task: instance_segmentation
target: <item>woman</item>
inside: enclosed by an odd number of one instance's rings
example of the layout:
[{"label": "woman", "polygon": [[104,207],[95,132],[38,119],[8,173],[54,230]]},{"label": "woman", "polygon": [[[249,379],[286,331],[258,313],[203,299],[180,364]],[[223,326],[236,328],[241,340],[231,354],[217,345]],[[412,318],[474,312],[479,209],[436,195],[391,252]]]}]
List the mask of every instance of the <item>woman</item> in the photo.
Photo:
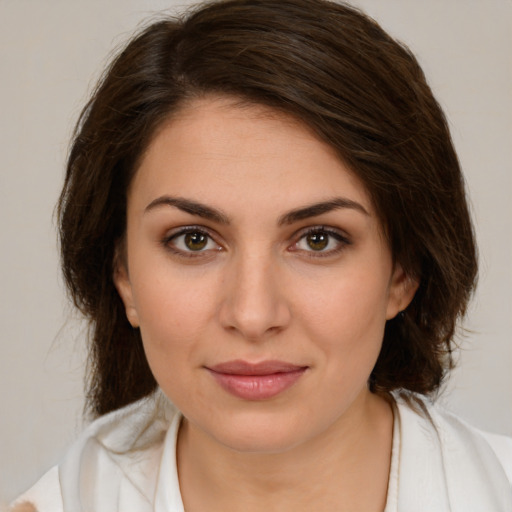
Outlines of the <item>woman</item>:
[{"label": "woman", "polygon": [[92,342],[89,406],[96,419],[65,458],[17,503],[30,502],[39,510],[177,510],[319,510],[407,511],[412,510],[512,510],[510,440],[480,433],[420,397],[434,394],[451,366],[452,339],[457,320],[464,314],[476,277],[475,248],[462,177],[445,120],[414,57],[372,21],[350,7],[317,0],[238,0],[208,4],[182,19],[157,22],[135,37],[112,63],[82,115],[75,134],[59,208],[63,270],[75,304],[91,320]]}]

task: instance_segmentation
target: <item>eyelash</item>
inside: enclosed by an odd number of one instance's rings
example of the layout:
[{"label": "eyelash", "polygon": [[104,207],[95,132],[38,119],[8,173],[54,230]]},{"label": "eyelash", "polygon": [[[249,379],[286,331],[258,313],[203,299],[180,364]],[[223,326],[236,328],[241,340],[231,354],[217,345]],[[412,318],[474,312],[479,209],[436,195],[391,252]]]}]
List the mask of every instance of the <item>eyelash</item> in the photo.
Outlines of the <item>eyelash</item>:
[{"label": "eyelash", "polygon": [[221,245],[217,243],[208,230],[201,226],[185,226],[187,227],[180,228],[176,231],[166,236],[162,241],[163,247],[176,255],[185,258],[196,258],[200,257],[204,258],[212,249],[192,251],[194,250],[186,250],[176,247],[176,242],[180,237],[184,237],[188,234],[196,234],[201,235],[207,238],[206,244],[213,242],[217,247],[217,252],[223,249]]},{"label": "eyelash", "polygon": [[[323,226],[313,226],[299,233],[296,241],[289,250],[293,252],[300,251],[304,253],[307,257],[314,258],[325,258],[337,255],[352,243],[346,235],[335,229]],[[300,242],[304,240],[310,235],[314,235],[315,234],[326,234],[330,239],[334,239],[337,245],[335,248],[326,251],[322,250],[316,251],[312,249],[308,250],[301,249],[297,247]],[[330,244],[330,240],[326,243]]]},{"label": "eyelash", "polygon": [[[323,226],[314,226],[301,231],[293,237],[296,241],[287,249],[291,252],[301,252],[309,258],[320,258],[331,257],[337,255],[352,243],[347,237],[337,230]],[[215,239],[208,230],[201,226],[186,226],[164,237],[162,243],[165,249],[180,257],[187,258],[204,258],[207,254],[211,254],[212,249],[186,250],[176,247],[176,240],[189,234],[196,234],[201,235],[207,238],[206,245],[212,242],[217,246],[216,252],[222,251],[223,247],[217,243]],[[330,239],[334,239],[337,245],[334,249],[317,251],[297,248],[298,244],[309,236],[316,234],[325,234],[329,239],[327,244],[331,243]]]}]

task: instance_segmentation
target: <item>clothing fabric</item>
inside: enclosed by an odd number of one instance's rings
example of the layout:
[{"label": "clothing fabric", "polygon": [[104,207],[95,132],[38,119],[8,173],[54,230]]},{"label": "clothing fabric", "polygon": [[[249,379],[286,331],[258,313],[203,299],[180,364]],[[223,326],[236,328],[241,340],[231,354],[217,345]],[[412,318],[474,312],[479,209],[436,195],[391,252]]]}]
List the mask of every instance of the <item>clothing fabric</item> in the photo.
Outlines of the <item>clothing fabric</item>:
[{"label": "clothing fabric", "polygon": [[[16,505],[28,500],[40,512],[184,512],[180,491],[176,463],[176,443],[181,415],[159,391],[153,396],[102,417],[91,424],[73,446],[61,464],[53,468],[30,490],[17,500]],[[512,439],[502,436],[485,434],[470,426],[457,417],[417,397],[401,398],[395,396],[393,444],[386,512],[512,512]]]}]

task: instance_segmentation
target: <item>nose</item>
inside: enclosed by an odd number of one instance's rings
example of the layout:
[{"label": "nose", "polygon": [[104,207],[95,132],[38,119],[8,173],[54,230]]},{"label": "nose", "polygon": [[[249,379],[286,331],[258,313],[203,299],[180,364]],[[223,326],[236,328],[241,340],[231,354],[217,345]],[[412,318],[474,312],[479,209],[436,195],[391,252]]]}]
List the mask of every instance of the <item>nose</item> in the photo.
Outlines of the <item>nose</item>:
[{"label": "nose", "polygon": [[223,297],[220,308],[219,315],[222,326],[229,331],[235,332],[244,338],[253,341],[262,340],[285,329],[289,324],[291,317],[290,305],[286,299],[286,288],[281,277],[282,271],[277,263],[272,261],[271,256],[265,256],[261,255],[241,256],[231,263],[230,270],[224,282]]}]

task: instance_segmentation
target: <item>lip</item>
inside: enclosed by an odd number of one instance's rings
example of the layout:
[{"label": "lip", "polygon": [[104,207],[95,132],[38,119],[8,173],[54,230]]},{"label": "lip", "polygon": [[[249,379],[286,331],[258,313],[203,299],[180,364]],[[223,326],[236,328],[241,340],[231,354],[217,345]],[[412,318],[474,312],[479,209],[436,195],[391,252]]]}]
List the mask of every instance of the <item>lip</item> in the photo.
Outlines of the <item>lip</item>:
[{"label": "lip", "polygon": [[263,400],[272,398],[282,393],[294,385],[306,371],[308,367],[275,360],[269,360],[254,364],[241,360],[233,360],[206,368],[224,390],[237,397],[246,400]]}]

